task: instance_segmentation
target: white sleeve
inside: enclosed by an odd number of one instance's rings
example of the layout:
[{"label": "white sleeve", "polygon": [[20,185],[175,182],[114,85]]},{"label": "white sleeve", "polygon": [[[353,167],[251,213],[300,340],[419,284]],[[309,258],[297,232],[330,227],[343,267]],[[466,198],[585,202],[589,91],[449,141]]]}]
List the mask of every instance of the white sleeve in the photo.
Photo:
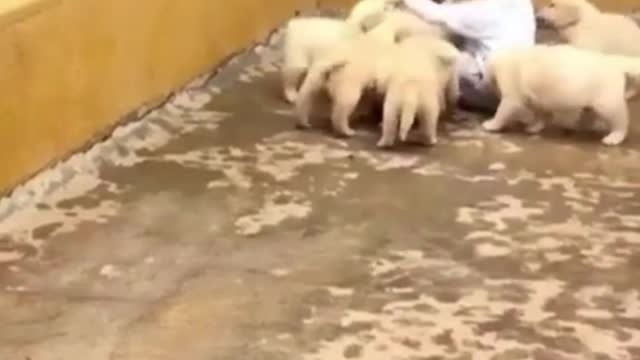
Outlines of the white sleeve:
[{"label": "white sleeve", "polygon": [[426,21],[438,23],[443,25],[453,32],[467,38],[476,39],[483,39],[495,33],[492,28],[496,23],[496,17],[499,13],[495,6],[494,0],[477,0],[463,3],[449,4],[439,4],[435,3],[430,0],[404,0],[405,5],[412,11],[421,17]]}]

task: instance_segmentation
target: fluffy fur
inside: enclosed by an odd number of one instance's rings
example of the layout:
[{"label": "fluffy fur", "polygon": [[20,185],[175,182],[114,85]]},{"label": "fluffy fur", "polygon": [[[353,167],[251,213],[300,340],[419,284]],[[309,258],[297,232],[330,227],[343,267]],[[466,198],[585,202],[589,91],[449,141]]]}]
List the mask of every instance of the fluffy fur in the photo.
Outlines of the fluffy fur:
[{"label": "fluffy fur", "polygon": [[370,88],[376,89],[380,93],[384,92],[389,76],[396,67],[393,56],[395,43],[398,38],[405,37],[417,32],[439,36],[439,32],[434,32],[434,28],[413,15],[402,12],[394,12],[387,15],[381,23],[368,33],[355,37],[350,41],[340,43],[319,60],[313,64],[301,88],[296,104],[299,126],[306,128],[310,126],[309,118],[315,96],[323,89],[327,91],[333,103],[333,111],[331,118],[334,131],[343,136],[352,136],[354,133],[349,124],[350,117],[365,89]]},{"label": "fluffy fur", "polygon": [[450,103],[454,102],[457,98],[457,78],[453,75],[455,71],[455,63],[460,53],[454,46],[442,39],[431,36],[412,36],[401,42],[394,55],[394,70],[389,78],[385,99],[382,131],[382,135],[377,145],[381,147],[388,147],[393,146],[398,134],[401,141],[405,141],[417,116],[418,120],[425,145],[435,145],[437,141],[437,125],[441,111]]},{"label": "fluffy fur", "polygon": [[361,0],[353,6],[348,16],[346,21],[353,26],[360,28],[362,32],[367,32],[379,24],[385,16],[386,12],[395,9],[401,2],[401,0]]},{"label": "fluffy fur", "polygon": [[283,47],[283,55],[282,76],[284,95],[287,101],[291,103],[295,101],[300,83],[315,60],[338,43],[354,36],[359,33],[358,29],[348,25],[344,20],[316,17],[291,19],[287,25]]},{"label": "fluffy fur", "polygon": [[282,78],[284,95],[287,101],[291,103],[295,102],[300,83],[315,60],[339,42],[346,41],[356,35],[369,30],[382,21],[383,13],[393,7],[395,3],[391,0],[362,0],[353,7],[346,20],[318,17],[312,17],[298,18],[290,20],[286,28],[283,49],[283,55]]},{"label": "fluffy fur", "polygon": [[548,4],[539,11],[537,16],[544,23],[557,30],[563,39],[570,44],[578,47],[613,54],[635,56],[640,56],[640,27],[629,17],[618,14],[602,12],[594,5],[587,0],[550,0]]},{"label": "fluffy fur", "polygon": [[407,37],[417,34],[425,34],[440,38],[445,38],[449,35],[443,28],[431,23],[426,22],[416,15],[407,10],[394,9],[386,11],[380,21],[372,28],[378,28],[378,31],[382,32],[386,32],[393,35],[394,40],[398,42]]},{"label": "fluffy fur", "polygon": [[562,115],[577,120],[584,109],[590,109],[610,126],[610,131],[601,141],[607,145],[617,145],[624,141],[628,133],[629,116],[625,96],[626,87],[637,86],[640,75],[640,60],[629,57],[607,55],[566,45],[537,45],[532,48],[497,52],[489,58],[487,79],[493,82],[501,94],[501,101],[494,118],[484,123],[483,127],[489,131],[498,131],[516,120],[526,124],[526,130],[531,133],[536,133],[544,129],[544,115],[549,114],[553,116]]}]

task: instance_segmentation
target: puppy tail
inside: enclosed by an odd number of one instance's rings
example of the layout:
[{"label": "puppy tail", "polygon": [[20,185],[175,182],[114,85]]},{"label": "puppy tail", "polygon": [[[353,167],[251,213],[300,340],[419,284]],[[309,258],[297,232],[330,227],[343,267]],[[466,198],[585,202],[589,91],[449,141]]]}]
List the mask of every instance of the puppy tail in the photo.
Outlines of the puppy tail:
[{"label": "puppy tail", "polygon": [[407,138],[410,131],[414,123],[418,105],[418,93],[413,93],[411,94],[405,94],[404,102],[401,115],[399,131],[399,136],[400,140],[404,142]]}]

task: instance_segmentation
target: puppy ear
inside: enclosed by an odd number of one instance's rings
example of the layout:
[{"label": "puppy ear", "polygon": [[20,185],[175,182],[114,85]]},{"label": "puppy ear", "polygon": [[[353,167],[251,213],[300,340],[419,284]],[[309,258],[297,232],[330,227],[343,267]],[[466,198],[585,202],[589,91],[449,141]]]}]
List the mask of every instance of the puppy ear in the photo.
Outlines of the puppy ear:
[{"label": "puppy ear", "polygon": [[576,6],[561,6],[563,7],[556,6],[556,11],[558,15],[558,20],[556,25],[560,25],[560,26],[573,24],[578,22],[580,19],[580,9]]},{"label": "puppy ear", "polygon": [[456,63],[458,58],[457,54],[449,53],[438,53],[436,56],[438,60],[441,65],[448,68],[454,66]]},{"label": "puppy ear", "polygon": [[384,19],[385,15],[381,12],[379,12],[372,14],[368,15],[361,20],[359,26],[363,33],[364,32],[368,32],[382,23]]},{"label": "puppy ear", "polygon": [[402,42],[413,35],[412,32],[406,29],[400,29],[395,33],[394,42],[396,43],[400,43]]},{"label": "puppy ear", "polygon": [[435,48],[433,50],[435,55],[437,59],[441,65],[447,68],[455,66],[459,59],[461,54],[453,45],[446,44],[440,44]]}]

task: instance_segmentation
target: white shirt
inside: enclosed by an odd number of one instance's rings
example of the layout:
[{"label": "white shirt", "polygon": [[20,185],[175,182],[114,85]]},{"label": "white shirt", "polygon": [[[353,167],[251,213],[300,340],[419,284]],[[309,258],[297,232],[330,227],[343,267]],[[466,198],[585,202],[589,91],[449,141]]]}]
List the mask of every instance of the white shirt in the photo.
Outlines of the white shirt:
[{"label": "white shirt", "polygon": [[472,0],[460,3],[452,3],[438,4],[428,0],[403,0],[406,6],[427,21],[442,24],[452,32],[457,34],[466,39],[465,50],[478,62],[483,65],[487,55],[496,50],[508,48],[526,47],[533,46],[535,42],[536,23],[534,10],[531,0]]}]

